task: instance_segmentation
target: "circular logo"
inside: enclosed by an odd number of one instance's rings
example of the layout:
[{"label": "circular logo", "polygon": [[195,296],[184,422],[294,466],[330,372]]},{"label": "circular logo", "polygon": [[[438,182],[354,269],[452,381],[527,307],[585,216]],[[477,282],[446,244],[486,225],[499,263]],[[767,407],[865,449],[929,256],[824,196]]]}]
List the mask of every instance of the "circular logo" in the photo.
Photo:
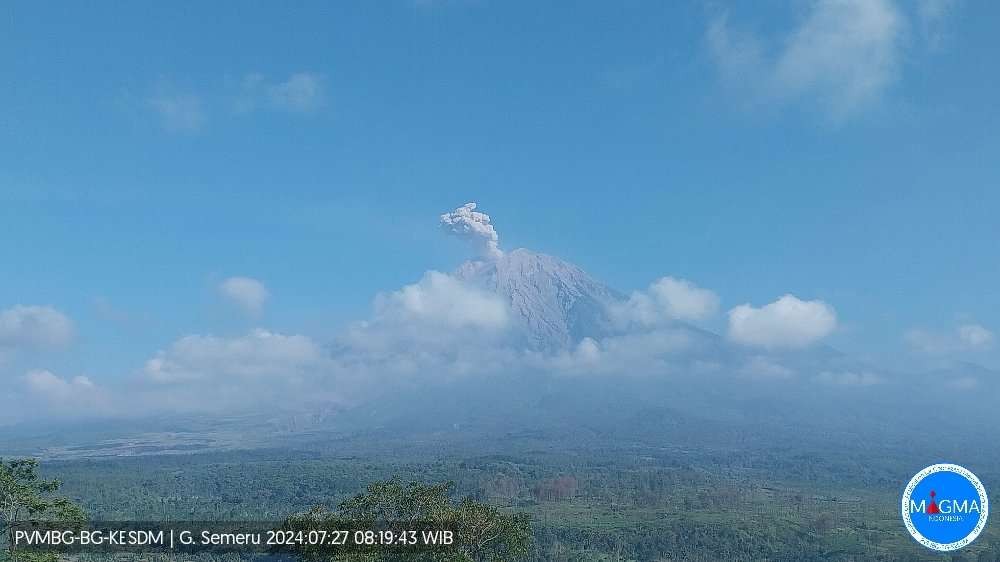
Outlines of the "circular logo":
[{"label": "circular logo", "polygon": [[956,464],[935,464],[920,471],[910,480],[903,492],[901,506],[903,521],[908,531],[914,539],[928,548],[938,551],[952,551],[965,547],[974,541],[985,527],[988,516],[988,499],[984,486],[972,472]]}]

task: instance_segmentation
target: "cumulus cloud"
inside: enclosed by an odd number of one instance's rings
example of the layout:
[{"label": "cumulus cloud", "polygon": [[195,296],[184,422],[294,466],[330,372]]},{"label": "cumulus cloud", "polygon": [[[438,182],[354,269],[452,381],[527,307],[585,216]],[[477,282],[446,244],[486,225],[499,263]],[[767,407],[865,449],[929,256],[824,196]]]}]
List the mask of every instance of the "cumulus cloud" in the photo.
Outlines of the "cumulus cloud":
[{"label": "cumulus cloud", "polygon": [[509,351],[498,343],[510,320],[504,301],[443,273],[431,271],[418,282],[376,297],[371,318],[351,326],[325,348],[309,336],[283,334],[261,329],[240,336],[190,335],[180,338],[147,360],[141,372],[147,387],[141,391],[146,400],[186,411],[221,410],[225,408],[245,409],[262,403],[299,404],[341,403],[378,393],[386,381],[400,376],[433,377],[489,372],[508,364]]},{"label": "cumulus cloud", "polygon": [[498,234],[491,222],[490,215],[476,210],[478,204],[470,202],[450,212],[440,215],[440,223],[442,228],[449,233],[472,242],[483,258],[496,259],[504,253],[499,249],[498,240]]},{"label": "cumulus cloud", "polygon": [[415,351],[424,354],[445,352],[449,354],[459,352],[474,343],[481,345],[503,336],[510,325],[510,313],[507,303],[499,297],[452,276],[436,271],[428,271],[420,281],[393,292],[378,295],[375,300],[373,315],[370,319],[353,325],[339,340],[352,354],[362,350],[407,354]]},{"label": "cumulus cloud", "polygon": [[978,324],[969,323],[958,326],[953,332],[938,332],[917,328],[909,330],[904,336],[904,340],[914,349],[923,353],[932,354],[943,354],[972,351],[984,351],[993,347],[995,337],[992,331]]},{"label": "cumulus cloud", "polygon": [[728,332],[731,339],[741,344],[769,348],[800,348],[808,346],[828,336],[837,327],[837,317],[833,308],[821,300],[803,301],[792,295],[786,294],[774,302],[759,308],[744,304],[730,310]]},{"label": "cumulus cloud", "polygon": [[658,328],[654,330],[596,338],[585,337],[573,347],[548,354],[528,354],[524,363],[543,372],[552,371],[567,375],[663,375],[677,372],[692,365],[701,343],[692,333],[685,329]]},{"label": "cumulus cloud", "polygon": [[992,346],[994,339],[994,335],[991,331],[980,325],[976,324],[967,324],[959,327],[958,331],[959,339],[964,345],[972,349],[984,349]]},{"label": "cumulus cloud", "polygon": [[192,335],[181,338],[146,362],[144,372],[149,379],[162,383],[168,383],[211,380],[244,381],[263,378],[280,380],[300,375],[317,366],[323,359],[322,349],[310,337],[299,335],[286,335],[258,329],[245,336],[228,338],[208,335]]},{"label": "cumulus cloud", "polygon": [[[508,293],[527,292],[542,273],[532,271],[524,283],[494,291],[496,283],[476,284],[456,276],[429,270],[416,282],[376,296],[369,319],[354,323],[323,346],[308,335],[285,334],[261,329],[234,336],[192,334],[179,338],[149,357],[129,384],[104,390],[86,377],[63,378],[46,370],[28,372],[15,394],[0,397],[0,417],[11,417],[9,403],[24,409],[23,396],[66,410],[73,404],[96,404],[117,415],[149,414],[153,412],[193,412],[291,408],[365,401],[401,383],[448,380],[459,377],[577,375],[674,377],[700,383],[705,376],[717,377],[708,384],[729,384],[736,379],[779,380],[800,377],[802,382],[864,387],[882,382],[879,376],[866,371],[844,369],[820,358],[810,365],[812,354],[779,355],[771,350],[807,347],[830,334],[838,325],[834,309],[822,301],[803,301],[790,294],[759,308],[746,303],[729,310],[729,340],[760,349],[738,348],[709,332],[673,322],[706,320],[719,311],[719,296],[686,280],[665,276],[625,300],[572,267],[561,266],[551,289],[525,300],[526,306],[512,308]],[[0,355],[9,348],[62,346],[72,338],[72,322],[51,307],[18,306],[0,312]],[[521,315],[543,318],[550,309],[557,315],[583,315],[588,337],[547,347],[532,347],[521,332]],[[497,234],[488,216],[470,203],[441,216],[441,226],[450,233],[474,241],[486,257],[501,257]],[[223,297],[251,313],[260,312],[269,297],[266,286],[250,277],[229,277],[216,287]],[[979,324],[965,324],[951,337],[969,347],[988,347],[994,335]],[[567,306],[580,288],[593,289],[599,297]],[[478,268],[500,267],[511,259],[497,261],[471,261]],[[621,301],[611,305],[611,320],[606,314],[609,301]]]},{"label": "cumulus cloud", "polygon": [[37,349],[51,349],[65,346],[73,339],[74,333],[73,323],[65,314],[49,306],[33,306],[17,305],[0,312],[0,350]]},{"label": "cumulus cloud", "polygon": [[109,393],[86,376],[77,376],[69,378],[63,378],[47,370],[34,370],[27,372],[22,378],[24,388],[12,390],[18,401],[11,408],[23,410],[22,414],[28,417],[43,416],[47,418],[82,417],[91,417],[111,414],[114,408],[113,400]]},{"label": "cumulus cloud", "polygon": [[207,119],[204,103],[201,97],[193,94],[172,94],[160,93],[148,99],[147,104],[157,115],[163,128],[169,132],[180,133],[195,133],[202,129]]},{"label": "cumulus cloud", "polygon": [[[180,338],[147,361],[133,390],[129,392],[148,411],[185,412],[259,412],[262,407],[268,412],[308,411],[312,408],[338,407],[356,398],[367,388],[369,371],[356,373],[346,370],[330,356],[330,352],[307,335],[283,334],[258,328],[247,334],[235,336],[191,335]],[[129,405],[121,410],[136,409]]]},{"label": "cumulus cloud", "polygon": [[837,117],[847,116],[878,100],[899,74],[901,37],[904,24],[903,17],[891,0],[818,0],[813,3],[805,16],[789,34],[769,53],[768,47],[772,46],[757,36],[732,30],[725,15],[710,22],[706,37],[710,52],[724,77],[736,86],[754,88],[752,94],[761,100],[786,101],[811,97],[819,100]]},{"label": "cumulus cloud", "polygon": [[635,291],[625,303],[612,307],[612,314],[621,325],[633,323],[645,326],[651,326],[672,320],[700,321],[709,318],[717,312],[719,305],[719,298],[714,292],[698,287],[689,281],[670,277],[663,277],[650,285],[646,291]]},{"label": "cumulus cloud", "polygon": [[406,286],[397,291],[376,297],[376,319],[380,322],[412,322],[452,329],[481,328],[495,330],[505,328],[509,321],[506,303],[497,296],[441,272],[428,271],[418,283]]},{"label": "cumulus cloud", "polygon": [[265,75],[258,73],[247,74],[243,79],[241,93],[236,105],[237,112],[248,112],[261,107],[265,107],[297,113],[309,113],[320,109],[326,101],[325,78],[321,74],[309,72],[300,72],[290,75],[286,80],[276,81],[269,80]]},{"label": "cumulus cloud", "polygon": [[224,279],[218,286],[219,293],[226,299],[250,314],[260,314],[269,296],[269,292],[263,283],[256,279],[237,276]]},{"label": "cumulus cloud", "polygon": [[56,401],[66,401],[79,398],[82,393],[88,393],[94,391],[96,387],[88,377],[78,376],[68,380],[57,376],[48,370],[34,370],[27,373],[24,377],[25,382],[30,391],[34,393]]}]

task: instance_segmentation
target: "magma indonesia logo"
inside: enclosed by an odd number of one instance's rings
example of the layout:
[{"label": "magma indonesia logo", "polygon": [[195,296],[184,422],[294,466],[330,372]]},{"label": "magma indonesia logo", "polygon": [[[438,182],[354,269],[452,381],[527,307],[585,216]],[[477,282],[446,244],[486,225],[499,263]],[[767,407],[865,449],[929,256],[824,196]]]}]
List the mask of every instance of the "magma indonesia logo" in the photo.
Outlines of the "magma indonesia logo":
[{"label": "magma indonesia logo", "polygon": [[928,548],[938,551],[952,551],[965,547],[974,541],[985,527],[988,516],[988,499],[984,486],[974,474],[963,467],[952,464],[936,464],[919,471],[907,484],[902,497],[902,515],[905,526],[913,538]]}]

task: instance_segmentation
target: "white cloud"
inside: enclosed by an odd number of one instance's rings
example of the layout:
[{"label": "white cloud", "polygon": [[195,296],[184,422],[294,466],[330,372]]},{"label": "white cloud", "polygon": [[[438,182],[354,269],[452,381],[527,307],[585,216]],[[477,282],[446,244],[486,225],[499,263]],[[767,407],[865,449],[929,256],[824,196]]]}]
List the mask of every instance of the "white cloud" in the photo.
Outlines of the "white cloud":
[{"label": "white cloud", "polygon": [[380,320],[403,321],[454,329],[480,328],[492,330],[504,329],[509,321],[507,306],[500,298],[444,273],[429,270],[418,283],[406,286],[387,295],[380,295],[376,300],[376,318]]},{"label": "white cloud", "polygon": [[191,94],[172,94],[160,93],[147,100],[148,105],[157,114],[164,129],[170,132],[185,133],[195,133],[202,129],[207,119],[203,101],[199,96]]},{"label": "white cloud", "polygon": [[837,318],[834,309],[821,300],[803,301],[788,293],[776,301],[760,308],[755,308],[749,304],[743,304],[729,311],[729,336],[732,340],[745,345],[758,346],[768,348],[799,348],[808,346],[828,336],[837,327]]},{"label": "white cloud", "polygon": [[166,383],[217,379],[227,381],[265,378],[278,380],[302,375],[322,363],[323,355],[321,348],[307,336],[297,335],[285,335],[258,329],[245,336],[228,338],[205,335],[190,335],[176,341],[166,350],[160,352],[146,363],[144,372],[151,380]]},{"label": "white cloud", "polygon": [[444,274],[431,271],[416,283],[377,297],[371,319],[352,326],[326,350],[306,335],[287,335],[260,329],[241,336],[190,335],[179,339],[147,361],[142,372],[147,388],[142,391],[145,400],[187,411],[220,410],[226,408],[244,409],[261,404],[341,403],[377,392],[389,378],[410,376],[421,378],[482,373],[508,363],[507,351],[494,339],[505,331],[510,321],[504,301]]},{"label": "white cloud", "polygon": [[498,234],[491,222],[490,215],[474,210],[478,207],[475,202],[470,202],[450,212],[442,214],[440,218],[440,226],[449,233],[472,242],[483,257],[493,259],[500,257],[504,253],[499,249],[498,240]]},{"label": "white cloud", "polygon": [[196,92],[180,90],[165,79],[156,85],[152,95],[144,98],[141,103],[156,116],[161,126],[168,132],[192,134],[202,131],[209,120],[210,113],[231,101],[236,113],[247,113],[260,108],[295,113],[312,113],[322,108],[327,100],[325,78],[319,73],[300,72],[289,75],[285,80],[272,81],[260,73],[248,73],[236,87],[236,92],[226,92],[210,86],[202,88]]},{"label": "white cloud", "polygon": [[85,376],[77,376],[70,378],[63,378],[47,370],[31,370],[23,376],[23,389],[14,389],[17,397],[17,403],[10,406],[28,417],[41,416],[47,419],[71,417],[89,417],[111,415],[114,408],[113,401],[107,392]]},{"label": "white cloud", "polygon": [[645,291],[635,291],[626,302],[612,308],[611,312],[618,322],[625,325],[633,323],[645,326],[651,326],[672,320],[682,320],[695,321],[704,320],[714,315],[719,308],[719,298],[714,292],[698,287],[689,281],[670,277],[663,277],[655,282]]},{"label": "white cloud", "polygon": [[573,347],[545,354],[537,353],[528,354],[523,358],[522,366],[529,366],[544,372],[554,372],[566,375],[662,375],[679,372],[697,363],[697,351],[701,342],[686,329],[657,328],[653,330],[606,337],[598,339],[586,337]]},{"label": "white cloud", "polygon": [[286,80],[276,82],[271,81],[261,73],[250,73],[243,78],[241,94],[236,103],[237,112],[248,112],[263,106],[285,111],[304,113],[314,112],[322,107],[326,100],[325,79],[320,73],[301,72],[290,75]]},{"label": "white cloud", "polygon": [[109,393],[108,415],[148,415],[152,413],[255,412],[265,411],[275,413],[337,405],[346,397],[353,397],[359,385],[347,386],[340,383],[348,380],[323,348],[308,336],[283,334],[257,328],[247,334],[234,336],[190,335],[180,338],[147,360],[136,378],[122,382]]},{"label": "white cloud", "polygon": [[508,303],[498,296],[447,274],[429,270],[420,281],[392,292],[376,295],[372,316],[367,320],[355,323],[336,338],[332,347],[332,357],[340,372],[372,380],[383,380],[394,377],[411,378],[445,378],[513,371],[524,367],[522,360],[524,350],[517,346]]},{"label": "white cloud", "polygon": [[319,75],[311,73],[295,73],[285,81],[270,87],[269,94],[276,106],[287,110],[303,112],[308,112],[317,109],[323,100],[324,95],[323,80]]},{"label": "white cloud", "polygon": [[709,26],[706,37],[710,51],[725,78],[739,87],[751,87],[756,98],[781,102],[809,97],[816,98],[837,117],[845,117],[878,100],[898,75],[900,63],[900,42],[904,24],[903,17],[891,0],[818,0],[813,2],[807,14],[768,57],[764,41],[753,35],[731,31],[726,16],[715,19]]},{"label": "white cloud", "polygon": [[770,72],[764,59],[764,49],[760,39],[754,35],[740,32],[730,28],[728,15],[721,15],[710,22],[706,32],[706,41],[710,52],[722,75],[729,83],[743,87],[760,87],[767,79],[765,73]]},{"label": "white cloud", "polygon": [[420,281],[390,293],[377,295],[373,315],[369,320],[355,324],[339,340],[352,354],[361,351],[407,355],[415,352],[423,355],[442,352],[454,354],[473,347],[480,347],[505,335],[510,325],[510,314],[507,303],[499,297],[449,275],[435,271],[428,271]]},{"label": "white cloud", "polygon": [[221,295],[250,314],[260,314],[269,296],[269,292],[263,283],[253,278],[236,276],[225,279],[217,286]]},{"label": "white cloud", "polygon": [[61,378],[46,370],[34,370],[27,373],[24,378],[27,387],[34,393],[55,401],[66,401],[80,397],[81,393],[87,393],[95,390],[95,384],[86,376],[76,376],[69,380]]},{"label": "white cloud", "polygon": [[957,327],[953,332],[944,333],[915,328],[908,331],[904,336],[906,343],[916,350],[928,354],[944,354],[971,351],[982,351],[992,348],[995,338],[994,333],[979,324],[969,323]]},{"label": "white cloud", "polygon": [[959,327],[959,340],[966,346],[971,349],[984,349],[992,346],[994,339],[994,335],[991,331],[980,325],[976,324],[967,324]]},{"label": "white cloud", "polygon": [[73,322],[60,311],[48,306],[33,306],[17,305],[0,312],[0,352],[4,349],[15,350],[24,348],[41,349],[51,349],[64,346],[72,341],[74,334]]},{"label": "white cloud", "polygon": [[[29,395],[60,407],[86,397],[90,404],[110,404],[114,416],[185,411],[227,411],[361,402],[400,382],[501,375],[575,375],[676,377],[677,381],[725,385],[746,377],[779,381],[801,376],[803,382],[864,387],[882,382],[878,374],[840,369],[820,360],[805,369],[800,357],[771,354],[768,350],[806,347],[831,334],[838,324],[834,309],[820,300],[804,301],[790,294],[759,308],[746,303],[729,310],[729,339],[765,350],[736,348],[708,332],[684,326],[672,320],[705,320],[718,312],[719,296],[686,280],[663,276],[643,291],[636,291],[615,313],[622,319],[618,326],[600,326],[592,336],[561,348],[540,350],[525,344],[507,298],[445,273],[429,271],[416,283],[376,296],[370,318],[352,325],[326,347],[305,335],[290,335],[259,329],[239,336],[191,335],[180,338],[147,359],[136,380],[109,389],[107,394],[86,377],[64,379],[48,371],[33,371],[24,376],[24,386],[7,402],[14,403]],[[73,336],[70,320],[52,308],[18,306],[0,313],[0,349],[25,345],[50,346],[65,343]],[[498,252],[498,237],[489,217],[470,204],[442,216],[442,226],[452,233],[475,240],[487,253]],[[248,277],[230,277],[217,285],[221,295],[249,312],[259,312],[268,300],[267,288],[259,281]],[[992,343],[993,334],[976,323],[960,326],[953,338],[968,346],[986,347]]]}]

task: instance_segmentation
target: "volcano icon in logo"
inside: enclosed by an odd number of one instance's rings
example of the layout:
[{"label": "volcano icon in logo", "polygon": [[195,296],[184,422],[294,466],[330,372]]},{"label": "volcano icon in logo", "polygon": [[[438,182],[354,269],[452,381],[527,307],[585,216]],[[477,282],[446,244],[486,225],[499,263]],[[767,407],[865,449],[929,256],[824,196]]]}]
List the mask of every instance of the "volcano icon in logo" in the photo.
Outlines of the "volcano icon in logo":
[{"label": "volcano icon in logo", "polygon": [[901,506],[903,521],[908,531],[915,540],[933,550],[945,552],[957,550],[971,544],[984,529],[988,518],[988,498],[984,487],[979,479],[969,470],[954,464],[935,464],[920,471],[910,480],[903,492]]}]

